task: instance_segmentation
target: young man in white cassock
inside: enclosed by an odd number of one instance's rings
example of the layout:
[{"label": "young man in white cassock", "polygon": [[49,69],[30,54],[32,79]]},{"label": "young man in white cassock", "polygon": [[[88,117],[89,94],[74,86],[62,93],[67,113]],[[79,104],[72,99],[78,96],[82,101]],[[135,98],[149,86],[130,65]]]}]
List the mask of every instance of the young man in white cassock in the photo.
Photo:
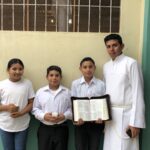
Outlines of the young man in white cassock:
[{"label": "young man in white cassock", "polygon": [[[104,40],[106,47],[107,51],[111,58],[111,60],[106,63],[103,68],[104,79],[106,86],[106,93],[110,95],[111,105],[112,117],[112,121],[106,122],[105,131],[104,146],[103,150],[139,150],[139,133],[141,128],[145,128],[145,109],[143,95],[143,79],[141,69],[138,64],[136,60],[123,54],[123,50],[124,46],[121,36],[117,34],[111,34],[106,36]],[[127,134],[127,130],[130,135]]]}]

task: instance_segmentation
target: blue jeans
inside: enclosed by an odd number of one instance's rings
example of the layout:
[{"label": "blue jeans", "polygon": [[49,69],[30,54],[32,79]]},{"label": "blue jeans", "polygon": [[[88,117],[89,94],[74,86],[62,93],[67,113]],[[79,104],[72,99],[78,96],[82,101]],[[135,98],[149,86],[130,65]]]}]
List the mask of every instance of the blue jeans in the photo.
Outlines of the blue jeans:
[{"label": "blue jeans", "polygon": [[1,139],[3,146],[4,150],[26,150],[26,145],[27,137],[28,129],[18,132],[8,132],[1,129],[0,128],[0,133]]}]

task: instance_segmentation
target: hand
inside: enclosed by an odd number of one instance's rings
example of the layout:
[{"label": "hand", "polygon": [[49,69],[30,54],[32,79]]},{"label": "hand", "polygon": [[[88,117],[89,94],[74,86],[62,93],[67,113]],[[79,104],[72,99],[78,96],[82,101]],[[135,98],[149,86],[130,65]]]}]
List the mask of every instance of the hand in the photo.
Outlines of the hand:
[{"label": "hand", "polygon": [[140,128],[135,127],[131,126],[129,126],[130,130],[131,128],[132,138],[134,138],[139,135],[140,131]]},{"label": "hand", "polygon": [[97,124],[102,124],[103,123],[102,119],[99,118],[99,119],[94,122]]},{"label": "hand", "polygon": [[64,120],[65,118],[64,114],[62,113],[61,113],[57,116],[56,120],[57,122],[56,123]]},{"label": "hand", "polygon": [[79,126],[84,124],[84,122],[81,117],[77,122],[74,122],[74,125],[78,125]]},{"label": "hand", "polygon": [[57,115],[59,116],[53,116],[52,113],[46,113],[44,116],[44,120],[50,122],[57,123],[65,119],[65,116],[62,114]]},{"label": "hand", "polygon": [[51,121],[53,117],[52,118],[52,113],[46,113],[44,116],[44,120],[49,122],[50,121]]},{"label": "hand", "polygon": [[9,104],[8,106],[7,104],[7,111],[11,113],[16,112],[18,112],[19,107],[13,104]]},{"label": "hand", "polygon": [[12,112],[11,115],[12,118],[17,118],[23,115],[21,112]]}]

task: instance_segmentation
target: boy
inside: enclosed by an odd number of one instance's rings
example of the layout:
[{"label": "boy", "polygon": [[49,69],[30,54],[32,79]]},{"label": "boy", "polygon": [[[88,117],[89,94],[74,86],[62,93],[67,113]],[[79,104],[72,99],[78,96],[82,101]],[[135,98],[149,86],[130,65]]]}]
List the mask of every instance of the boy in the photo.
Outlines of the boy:
[{"label": "boy", "polygon": [[[72,84],[71,95],[77,97],[85,97],[100,96],[105,94],[105,89],[104,84],[101,80],[97,79],[94,77],[94,73],[96,68],[95,63],[93,59],[89,57],[84,57],[80,63],[80,70],[82,74],[82,77],[74,81],[73,82]],[[82,118],[77,121],[79,122],[74,123],[75,125],[75,144],[76,150],[98,150],[99,148],[100,143],[100,139],[103,129],[104,126],[101,120],[99,118],[97,121],[93,122],[84,122],[84,119],[83,121]]]},{"label": "boy", "polygon": [[64,86],[60,85],[60,83],[62,76],[62,72],[60,67],[56,66],[51,66],[47,68],[47,75],[48,85],[42,88],[37,91],[33,106],[33,113],[38,120],[40,120],[40,126],[38,130],[38,149],[41,150],[67,150],[68,140],[68,128],[66,120],[71,118],[72,115],[71,112],[70,91],[66,88]]}]

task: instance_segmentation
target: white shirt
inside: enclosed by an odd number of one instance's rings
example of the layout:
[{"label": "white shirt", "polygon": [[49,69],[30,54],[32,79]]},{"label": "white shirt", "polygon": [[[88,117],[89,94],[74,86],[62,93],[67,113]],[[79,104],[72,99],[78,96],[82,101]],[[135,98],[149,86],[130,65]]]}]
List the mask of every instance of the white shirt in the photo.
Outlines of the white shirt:
[{"label": "white shirt", "polygon": [[44,115],[47,113],[57,112],[58,114],[63,113],[66,119],[58,123],[59,124],[63,122],[67,119],[71,119],[72,116],[71,109],[70,91],[66,88],[60,85],[58,89],[54,94],[54,92],[50,90],[49,86],[48,85],[44,87],[39,89],[36,94],[35,99],[33,105],[33,109],[32,111],[36,118],[42,122],[43,123],[47,125],[51,125],[56,124],[52,122],[48,122],[44,120]]},{"label": "white shirt", "polygon": [[105,87],[104,83],[100,80],[94,77],[92,79],[90,82],[91,83],[87,83],[84,78],[83,75],[82,77],[76,80],[75,80],[72,82],[71,93],[72,96],[81,97],[85,97],[100,96],[105,94]]},{"label": "white shirt", "polygon": [[[32,98],[34,98],[34,91],[32,85],[30,81],[26,79],[21,79],[21,80],[17,82],[13,82],[8,79],[7,79],[0,82],[0,103],[3,105],[14,104],[17,106],[19,106],[19,111],[20,111],[25,108],[28,103],[28,100]],[[13,118],[11,117],[9,112],[3,111],[1,111],[0,114],[0,128],[5,131],[11,132],[15,132],[25,130],[29,125],[30,117],[28,113],[22,116],[17,118]]]}]

